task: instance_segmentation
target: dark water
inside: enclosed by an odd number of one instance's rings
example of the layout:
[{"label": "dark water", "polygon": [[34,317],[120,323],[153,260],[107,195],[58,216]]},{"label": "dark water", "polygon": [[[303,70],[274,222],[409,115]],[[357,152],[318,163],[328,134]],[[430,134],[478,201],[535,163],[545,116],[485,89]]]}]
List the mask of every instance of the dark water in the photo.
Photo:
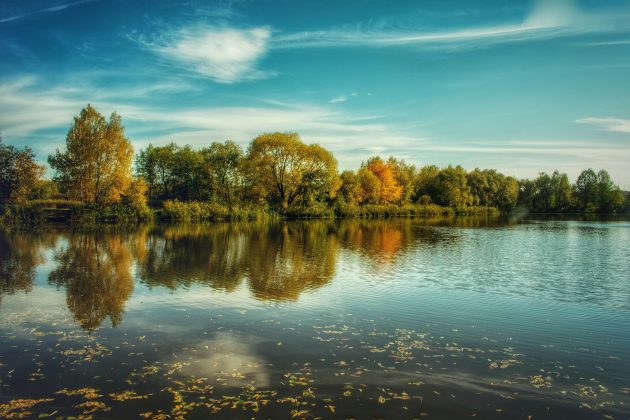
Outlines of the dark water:
[{"label": "dark water", "polygon": [[97,418],[137,418],[139,414],[161,418],[206,418],[211,412],[220,418],[523,418],[630,418],[630,222],[564,221],[526,221],[511,223],[480,219],[314,222],[146,227],[131,231],[0,233],[0,416],[93,416]]}]

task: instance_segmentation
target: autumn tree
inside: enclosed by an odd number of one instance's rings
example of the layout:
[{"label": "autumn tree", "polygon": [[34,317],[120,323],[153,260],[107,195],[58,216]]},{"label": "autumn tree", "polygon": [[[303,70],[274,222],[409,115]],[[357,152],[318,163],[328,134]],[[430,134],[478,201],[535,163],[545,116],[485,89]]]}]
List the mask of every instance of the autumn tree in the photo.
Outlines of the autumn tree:
[{"label": "autumn tree", "polygon": [[4,145],[0,136],[0,203],[7,202],[23,201],[29,198],[29,194],[33,188],[39,181],[44,172],[45,168],[35,162],[35,155],[31,148],[26,147],[21,150],[13,146]]},{"label": "autumn tree", "polygon": [[367,160],[366,168],[378,178],[380,185],[380,193],[379,200],[380,204],[386,204],[396,202],[402,198],[403,189],[396,179],[394,166],[390,161],[389,163],[384,161],[379,157],[374,157]]},{"label": "autumn tree", "polygon": [[286,210],[290,205],[334,198],[340,185],[337,173],[337,162],[333,155],[327,150],[317,144],[307,145],[303,143],[297,133],[283,133],[277,132],[260,135],[252,141],[249,147],[245,165],[246,171],[250,181],[256,183],[271,200],[276,202],[281,208]]},{"label": "autumn tree", "polygon": [[92,106],[88,104],[75,119],[66,137],[66,149],[63,153],[58,150],[48,158],[48,162],[57,173],[55,179],[59,184],[62,190],[69,198],[100,205],[119,202],[132,182],[131,167],[133,156],[133,150],[129,141],[125,136],[121,118],[118,114],[113,113],[108,121]]},{"label": "autumn tree", "polygon": [[388,166],[392,168],[395,181],[401,186],[402,190],[401,196],[399,200],[400,204],[409,203],[412,199],[414,192],[414,181],[416,173],[416,168],[414,165],[408,164],[402,159],[397,159],[394,157],[390,157],[387,162]]}]

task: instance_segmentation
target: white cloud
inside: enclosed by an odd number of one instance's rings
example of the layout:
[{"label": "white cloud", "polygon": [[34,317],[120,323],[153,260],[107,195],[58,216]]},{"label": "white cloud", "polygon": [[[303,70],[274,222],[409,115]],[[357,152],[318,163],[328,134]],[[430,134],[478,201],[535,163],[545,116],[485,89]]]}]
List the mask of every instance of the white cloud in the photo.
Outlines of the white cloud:
[{"label": "white cloud", "polygon": [[332,104],[337,103],[344,102],[348,101],[348,97],[344,95],[345,96],[338,96],[333,98],[328,102]]},{"label": "white cloud", "polygon": [[270,27],[262,27],[247,29],[205,27],[192,29],[184,29],[165,35],[159,42],[152,42],[140,41],[146,48],[163,57],[173,64],[190,70],[202,76],[208,77],[219,83],[233,83],[245,80],[259,79],[267,77],[271,74],[257,69],[257,64],[267,51],[271,33]]},{"label": "white cloud", "polygon": [[37,83],[35,78],[25,77],[14,81],[0,84],[0,126],[5,139],[25,137],[36,131],[52,127],[69,126],[73,114],[77,113],[86,104],[66,97],[58,92],[49,92],[45,95],[39,95],[31,90]]},{"label": "white cloud", "polygon": [[630,120],[618,118],[610,117],[599,118],[595,117],[589,117],[576,120],[577,123],[588,124],[597,126],[603,130],[613,132],[630,133]]},{"label": "white cloud", "polygon": [[[557,168],[575,177],[584,168],[592,166],[605,167],[624,188],[630,187],[630,178],[626,163],[630,157],[630,149],[616,141],[608,141],[604,139],[516,141],[477,142],[473,139],[464,142],[450,141],[435,133],[430,137],[416,125],[387,124],[384,116],[355,114],[349,111],[340,111],[334,105],[323,106],[251,99],[249,106],[230,107],[212,106],[177,109],[161,107],[158,101],[136,104],[115,98],[126,98],[124,91],[103,93],[93,89],[76,90],[56,87],[42,88],[35,79],[26,77],[9,83],[0,84],[0,127],[6,142],[19,146],[30,145],[42,160],[57,147],[63,146],[65,134],[74,116],[90,101],[105,115],[115,111],[121,114],[129,137],[137,151],[150,143],[162,145],[172,141],[203,148],[213,141],[233,140],[244,146],[260,133],[278,131],[297,131],[306,143],[318,143],[332,151],[339,162],[340,169],[356,169],[360,163],[375,154],[396,156],[414,164],[461,164],[466,167],[493,167],[512,175],[533,177],[541,170],[552,171]],[[584,118],[578,122],[593,124],[620,132],[630,132],[630,121],[617,118]]]},{"label": "white cloud", "polygon": [[581,45],[593,47],[604,46],[615,46],[620,45],[624,46],[626,45],[630,45],[630,40],[626,39],[622,40],[614,40],[610,41],[594,42],[590,42],[581,44]]},{"label": "white cloud", "polygon": [[524,26],[533,28],[564,27],[574,26],[576,23],[584,21],[586,17],[581,11],[574,0],[537,0],[532,10],[524,22]]},{"label": "white cloud", "polygon": [[211,106],[177,109],[168,109],[152,104],[132,104],[116,100],[122,97],[127,98],[126,89],[117,93],[111,89],[105,92],[87,87],[78,91],[53,87],[41,89],[36,79],[29,77],[0,85],[0,127],[6,140],[19,146],[29,144],[41,156],[63,145],[65,134],[75,115],[90,101],[104,116],[115,111],[122,115],[128,134],[136,149],[147,147],[148,143],[163,144],[172,141],[197,147],[207,146],[210,142],[230,139],[244,145],[262,132],[287,131],[297,131],[306,142],[317,142],[332,150],[346,164],[369,156],[374,147],[393,151],[398,147],[416,144],[422,140],[418,134],[408,135],[398,130],[393,130],[382,122],[382,117],[375,115],[356,115],[326,107],[307,104],[252,100],[259,105],[231,107]]},{"label": "white cloud", "polygon": [[[356,98],[360,95],[356,92],[350,92],[349,94],[345,95],[340,95],[332,98],[329,102],[329,103],[333,104],[337,103],[346,102],[351,99]],[[372,96],[369,93],[368,96]]]},{"label": "white cloud", "polygon": [[537,0],[529,14],[520,22],[511,24],[461,29],[455,29],[450,31],[432,32],[421,31],[416,28],[398,29],[389,29],[380,24],[372,29],[365,29],[362,25],[356,29],[345,28],[287,34],[277,37],[274,41],[274,48],[331,47],[338,46],[368,46],[379,47],[408,44],[457,48],[476,47],[499,43],[543,39],[559,36],[573,35],[587,32],[612,31],[628,27],[627,15],[620,13],[615,15],[604,13],[583,13],[573,0]]}]

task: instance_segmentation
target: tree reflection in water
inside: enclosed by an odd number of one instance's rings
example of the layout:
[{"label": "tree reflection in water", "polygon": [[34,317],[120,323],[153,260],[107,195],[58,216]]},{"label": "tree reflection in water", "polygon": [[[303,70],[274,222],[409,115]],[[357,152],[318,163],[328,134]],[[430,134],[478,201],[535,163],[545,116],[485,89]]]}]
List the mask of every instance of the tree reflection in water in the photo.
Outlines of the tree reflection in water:
[{"label": "tree reflection in water", "polygon": [[30,235],[14,232],[10,233],[0,232],[0,304],[4,295],[12,295],[19,291],[29,292],[32,288],[37,266],[44,262],[38,242],[48,239],[50,237],[43,235],[39,235],[37,241]]},{"label": "tree reflection in water", "polygon": [[[114,327],[121,322],[126,301],[130,298],[134,287],[134,277],[150,287],[164,287],[173,290],[194,285],[208,286],[215,290],[231,292],[245,286],[255,299],[266,301],[297,301],[302,293],[317,289],[331,282],[335,275],[340,246],[362,256],[380,269],[386,269],[416,244],[431,246],[446,240],[440,229],[419,225],[409,220],[400,219],[385,221],[321,221],[270,223],[243,223],[143,226],[130,233],[104,230],[86,233],[37,235],[39,242],[48,237],[48,247],[54,250],[55,267],[48,277],[49,283],[65,290],[68,308],[87,331],[97,328],[108,317]],[[30,290],[37,266],[42,263],[42,247],[32,243],[27,235],[0,236],[0,296],[20,290]],[[60,245],[54,246],[58,237]]]},{"label": "tree reflection in water", "polygon": [[156,230],[148,238],[147,255],[139,269],[139,278],[150,286],[164,286],[172,289],[193,284],[203,284],[219,290],[233,291],[246,281],[251,293],[259,300],[296,300],[303,291],[314,289],[326,284],[331,280],[335,272],[337,248],[337,239],[330,223],[319,221],[310,223],[254,224],[225,224],[208,226],[196,225],[179,225]]},{"label": "tree reflection in water", "polygon": [[85,234],[73,234],[68,237],[67,245],[55,254],[54,258],[58,266],[51,272],[48,278],[49,282],[59,287],[64,287],[66,291],[66,299],[68,307],[84,329],[91,330],[98,328],[105,318],[109,317],[113,327],[121,322],[125,303],[132,293],[134,285],[130,270],[132,259],[128,242],[122,234],[87,233]]}]

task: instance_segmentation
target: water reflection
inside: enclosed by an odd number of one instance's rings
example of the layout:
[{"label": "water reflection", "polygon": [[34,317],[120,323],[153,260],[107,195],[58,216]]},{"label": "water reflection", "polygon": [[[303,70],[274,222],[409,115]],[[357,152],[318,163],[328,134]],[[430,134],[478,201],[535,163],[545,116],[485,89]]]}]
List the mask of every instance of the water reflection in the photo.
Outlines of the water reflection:
[{"label": "water reflection", "polygon": [[[0,234],[0,298],[0,377],[5,394],[0,404],[0,417],[88,416],[122,418],[135,414],[157,418],[227,417],[242,416],[271,418],[386,417],[405,418],[419,412],[436,417],[468,417],[625,418],[628,404],[628,337],[630,282],[629,224],[555,221],[509,224],[468,219],[452,220],[324,221],[269,224],[240,224],[145,226],[131,231]],[[97,326],[110,323],[118,328],[96,331]]]},{"label": "water reflection", "polygon": [[247,378],[260,387],[268,387],[271,383],[269,369],[265,360],[258,354],[256,347],[262,343],[261,339],[252,335],[240,334],[222,331],[217,333],[213,338],[197,343],[193,349],[179,353],[175,359],[167,359],[168,364],[180,360],[186,360],[187,364],[182,368],[182,374],[214,378],[226,377],[222,381],[226,386],[228,379],[240,379]]},{"label": "water reflection", "polygon": [[[96,329],[108,317],[114,327],[122,321],[126,301],[131,297],[136,279],[150,288],[178,289],[199,286],[229,293],[244,289],[256,300],[273,302],[296,301],[305,293],[321,289],[332,282],[341,266],[348,272],[355,270],[367,279],[388,280],[387,286],[413,287],[423,286],[538,297],[558,301],[586,302],[628,308],[623,298],[629,286],[608,273],[628,270],[627,258],[619,258],[626,251],[615,244],[626,241],[628,230],[610,227],[627,225],[560,221],[513,224],[499,219],[470,217],[457,219],[312,221],[308,222],[144,226],[130,232],[116,230],[78,233],[0,233],[0,300],[19,291],[29,292],[33,287],[38,268],[46,263],[51,266],[47,282],[66,292],[67,308],[86,330]],[[43,257],[52,254],[47,263]]]},{"label": "water reflection", "polygon": [[410,220],[397,220],[393,221],[341,221],[338,229],[339,235],[345,247],[353,251],[368,255],[373,258],[377,258],[382,261],[392,262],[398,254],[412,243],[413,239],[412,225]]},{"label": "water reflection", "polygon": [[38,266],[45,262],[42,255],[46,250],[52,251],[54,267],[48,276],[48,283],[65,290],[68,308],[82,327],[88,330],[96,329],[108,317],[114,327],[122,321],[126,301],[132,296],[135,277],[151,288],[164,287],[173,290],[199,285],[226,292],[246,287],[255,299],[274,302],[298,300],[302,293],[318,289],[330,283],[335,275],[340,246],[361,256],[380,269],[386,269],[415,244],[429,245],[454,239],[438,229],[419,226],[412,221],[402,219],[390,221],[322,221],[248,224],[180,225],[143,226],[134,231],[102,230],[89,232],[59,233],[50,232],[31,235],[16,233],[0,235],[0,296],[20,290],[27,292],[31,290]]},{"label": "water reflection", "polygon": [[45,262],[38,243],[51,238],[41,235],[39,240],[35,240],[32,236],[19,232],[7,233],[0,232],[0,305],[4,295],[11,295],[19,291],[27,292],[31,291],[36,272],[37,266]]},{"label": "water reflection", "polygon": [[84,329],[91,330],[98,327],[105,318],[110,318],[112,326],[116,326],[121,321],[125,303],[132,293],[134,285],[130,270],[132,259],[129,243],[122,234],[88,233],[84,234],[73,234],[68,237],[66,246],[56,252],[54,257],[57,267],[49,274],[48,281],[56,286],[65,288],[67,306]]},{"label": "water reflection", "polygon": [[147,239],[146,256],[140,263],[138,277],[149,286],[162,286],[173,289],[194,284],[203,284],[219,290],[233,291],[245,281],[252,294],[258,299],[275,301],[286,300],[296,300],[302,292],[318,288],[330,282],[335,273],[337,249],[336,235],[328,222],[319,221],[311,223],[255,224],[226,224],[206,226],[170,226],[155,229]]}]

